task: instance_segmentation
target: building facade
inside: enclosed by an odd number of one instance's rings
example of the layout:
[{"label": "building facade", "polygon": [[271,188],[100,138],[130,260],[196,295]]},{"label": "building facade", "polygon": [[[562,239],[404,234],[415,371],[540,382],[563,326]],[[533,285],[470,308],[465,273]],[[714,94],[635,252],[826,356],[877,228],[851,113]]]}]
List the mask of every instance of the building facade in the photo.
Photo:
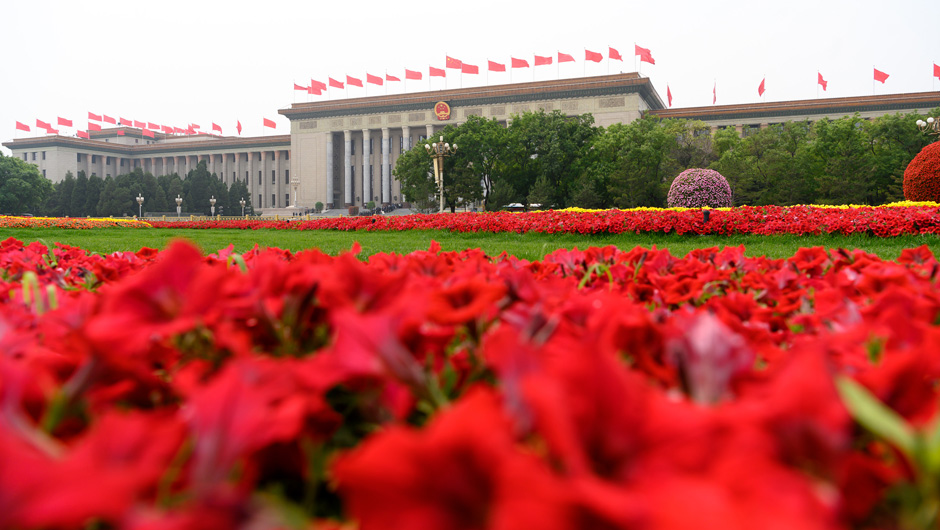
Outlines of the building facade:
[{"label": "building facade", "polygon": [[868,119],[891,113],[927,112],[940,106],[940,92],[934,92],[667,109],[649,80],[634,73],[602,76],[302,103],[278,111],[291,121],[290,135],[242,138],[200,134],[180,137],[154,133],[153,138],[145,137],[139,128],[118,127],[90,133],[90,139],[50,136],[17,139],[3,144],[17,157],[34,164],[53,182],[61,181],[68,172],[107,177],[131,172],[138,167],[157,176],[176,173],[183,177],[201,161],[229,185],[238,180],[247,183],[256,211],[290,207],[313,207],[320,201],[329,208],[406,202],[399,183],[391,175],[398,156],[421,141],[438,133],[448,125],[461,123],[473,115],[508,123],[513,115],[536,110],[558,111],[571,116],[591,113],[599,126],[630,122],[647,113],[664,118],[704,120],[713,130],[732,126],[745,136],[751,130],[782,122],[839,118],[857,113]]}]

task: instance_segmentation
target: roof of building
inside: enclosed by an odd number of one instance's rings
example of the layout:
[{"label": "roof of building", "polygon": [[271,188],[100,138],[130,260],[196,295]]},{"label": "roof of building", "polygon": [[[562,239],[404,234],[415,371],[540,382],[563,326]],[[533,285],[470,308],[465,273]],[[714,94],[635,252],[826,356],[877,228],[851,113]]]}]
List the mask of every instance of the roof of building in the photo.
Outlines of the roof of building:
[{"label": "roof of building", "polygon": [[[207,138],[203,135],[193,141],[182,138],[165,139],[149,144],[125,144],[105,142],[103,138],[118,138],[117,130],[125,130],[125,136],[142,138],[139,129],[119,127],[94,132],[93,139],[85,139],[56,135],[17,139],[1,144],[11,150],[30,149],[37,149],[45,147],[70,147],[82,150],[93,150],[99,152],[131,157],[136,156],[157,156],[167,153],[192,152],[198,154],[210,151],[236,149],[281,148],[290,146],[290,135],[277,135],[257,137],[213,137]],[[136,134],[128,134],[128,131],[136,131]]]},{"label": "roof of building", "polygon": [[828,115],[841,116],[858,112],[873,112],[910,111],[914,109],[929,109],[940,107],[940,92],[923,92],[917,93],[863,96],[775,102],[768,102],[684,108],[650,110],[650,114],[665,118],[694,119],[706,121],[786,118],[796,116],[811,115],[824,116]]},{"label": "roof of building", "polygon": [[650,79],[633,72],[612,75],[474,87],[335,100],[295,103],[289,108],[278,111],[291,120],[426,110],[439,101],[446,101],[452,106],[462,107],[602,96],[639,93],[651,109],[664,109],[662,101],[652,85]]}]

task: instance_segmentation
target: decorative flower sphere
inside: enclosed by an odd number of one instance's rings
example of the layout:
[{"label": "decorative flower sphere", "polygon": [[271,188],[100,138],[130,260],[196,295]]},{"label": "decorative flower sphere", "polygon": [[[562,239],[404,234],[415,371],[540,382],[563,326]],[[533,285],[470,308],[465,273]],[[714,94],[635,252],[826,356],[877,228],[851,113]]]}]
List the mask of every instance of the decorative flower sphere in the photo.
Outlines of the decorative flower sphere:
[{"label": "decorative flower sphere", "polygon": [[904,199],[911,201],[929,201],[940,202],[940,142],[935,142],[923,148],[908,165],[904,173],[903,186]]},{"label": "decorative flower sphere", "polygon": [[680,207],[693,208],[710,207],[715,208],[733,206],[732,192],[726,179],[719,172],[709,169],[693,168],[682,172],[674,179],[670,187],[667,198],[667,206],[672,207]]}]

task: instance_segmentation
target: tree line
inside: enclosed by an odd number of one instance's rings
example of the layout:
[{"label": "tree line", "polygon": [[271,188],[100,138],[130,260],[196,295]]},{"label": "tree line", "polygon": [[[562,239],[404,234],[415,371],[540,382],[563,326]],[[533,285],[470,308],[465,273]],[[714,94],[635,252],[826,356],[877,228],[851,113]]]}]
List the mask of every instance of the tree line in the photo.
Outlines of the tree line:
[{"label": "tree line", "polygon": [[444,202],[451,209],[482,202],[487,210],[498,210],[511,203],[556,208],[572,207],[599,208],[664,207],[670,183],[683,170],[695,167],[715,169],[725,176],[733,190],[735,205],[850,204],[881,204],[902,199],[903,172],[910,160],[932,140],[914,125],[920,114],[892,114],[869,120],[856,115],[843,118],[780,123],[761,128],[745,129],[741,135],[732,126],[712,133],[707,123],[691,120],[661,119],[649,114],[628,124],[615,124],[606,128],[595,126],[591,114],[569,117],[558,111],[515,114],[504,127],[495,119],[472,116],[460,125],[452,125],[400,156],[393,173],[401,181],[403,194],[419,208],[434,209],[439,197],[431,170],[431,158],[422,144],[440,141],[458,145],[458,151],[444,160]]},{"label": "tree line", "polygon": [[241,215],[240,199],[245,198],[245,214],[253,214],[250,197],[246,183],[237,180],[230,187],[215,174],[208,171],[205,161],[202,161],[183,178],[176,173],[156,177],[138,167],[129,173],[112,177],[86,176],[85,171],[79,171],[77,177],[67,172],[65,179],[55,184],[42,202],[38,214],[46,216],[77,217],[117,217],[137,215],[139,210],[136,196],[144,196],[143,213],[165,214],[176,213],[176,196],[183,198],[181,209],[188,214],[209,215],[211,211],[210,196],[216,199],[216,215]]}]

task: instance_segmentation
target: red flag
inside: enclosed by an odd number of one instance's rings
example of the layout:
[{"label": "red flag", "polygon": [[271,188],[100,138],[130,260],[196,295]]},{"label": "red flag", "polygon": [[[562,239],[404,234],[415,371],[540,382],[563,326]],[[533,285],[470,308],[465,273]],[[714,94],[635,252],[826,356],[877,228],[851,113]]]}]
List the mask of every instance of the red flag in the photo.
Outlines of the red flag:
[{"label": "red flag", "polygon": [[933,76],[939,78],[940,78],[940,65],[934,64],[933,65]]},{"label": "red flag", "polygon": [[58,125],[71,127],[72,125],[72,120],[67,119],[60,117],[58,117]]},{"label": "red flag", "polygon": [[176,132],[175,128],[174,127],[163,125],[161,128],[162,132],[169,134]]},{"label": "red flag", "polygon": [[117,129],[116,134],[120,136],[124,136],[125,134],[124,130],[118,130]]},{"label": "red flag", "polygon": [[351,77],[351,76],[347,75],[346,78],[346,84],[350,85],[351,86],[363,87],[363,84],[361,79]]},{"label": "red flag", "polygon": [[330,77],[329,80],[329,86],[331,87],[343,89],[345,85],[343,84],[345,83],[335,80]]},{"label": "red flag", "polygon": [[422,77],[422,72],[405,69],[405,79],[408,80],[421,80],[423,76]]},{"label": "red flag", "polygon": [[142,129],[142,136],[148,137],[150,138],[154,138],[154,132],[148,129]]},{"label": "red flag", "polygon": [[160,125],[151,122],[147,122],[147,128],[151,130],[160,130]]},{"label": "red flag", "polygon": [[573,57],[573,56],[564,53],[558,52],[558,63],[567,62],[573,62],[575,61]]},{"label": "red flag", "polygon": [[50,128],[48,129],[47,130],[47,134],[58,134],[60,130],[56,129]]},{"label": "red flag", "polygon": [[547,57],[535,55],[534,58],[534,66],[547,65],[551,65],[553,62],[553,58],[549,56]]},{"label": "red flag", "polygon": [[821,85],[823,90],[826,91],[827,87],[827,82],[819,72],[818,73],[818,84]]},{"label": "red flag", "polygon": [[307,87],[307,93],[309,94],[318,95],[322,95],[322,91],[319,87],[311,85],[312,86]]},{"label": "red flag", "polygon": [[101,131],[101,126],[97,124],[92,123],[88,123],[88,131]]},{"label": "red flag", "polygon": [[16,129],[28,132],[30,132],[30,127],[27,125],[20,122],[16,121]]},{"label": "red flag", "polygon": [[445,68],[458,69],[462,68],[462,61],[456,59],[446,55]]},{"label": "red flag", "polygon": [[186,130],[185,130],[178,128],[174,128],[174,132],[181,134],[195,135],[196,131],[193,125],[189,125]]},{"label": "red flag", "polygon": [[52,128],[51,124],[42,121],[38,119],[36,121],[36,125],[38,128],[42,128],[48,130]]},{"label": "red flag", "polygon": [[88,116],[87,119],[90,120],[98,121],[102,121],[102,117],[99,115],[93,114],[95,113],[88,112]]},{"label": "red flag", "polygon": [[198,124],[192,123],[194,124],[190,124],[191,127],[197,130],[201,128]]},{"label": "red flag", "polygon": [[266,119],[268,118],[263,118],[263,126],[265,127],[272,128],[276,128],[276,123],[272,120]]},{"label": "red flag", "polygon": [[385,80],[389,82],[399,82],[402,80],[396,76],[392,76],[386,73],[385,76]]},{"label": "red flag", "polygon": [[147,124],[144,122],[142,122],[135,120],[133,122],[133,127],[142,129],[147,127]]},{"label": "red flag", "polygon": [[651,64],[655,64],[655,60],[653,58],[649,49],[643,48],[635,44],[635,55],[640,55],[640,62],[646,62]]},{"label": "red flag", "polygon": [[111,124],[115,124],[117,123],[115,119],[115,118],[107,116],[108,115],[102,115],[102,118],[104,122]]},{"label": "red flag", "polygon": [[759,96],[762,96],[765,91],[765,78],[763,78],[760,84],[759,83],[758,92]]},{"label": "red flag", "polygon": [[241,135],[242,130],[242,126],[239,120],[237,123],[236,129],[238,134]]},{"label": "red flag", "polygon": [[715,84],[713,86],[713,104],[715,104],[717,100],[716,89],[716,81]]},{"label": "red flag", "polygon": [[429,76],[434,77],[434,76],[441,77],[446,77],[446,72],[444,69],[440,69],[432,67],[429,67]]},{"label": "red flag", "polygon": [[889,75],[877,69],[874,69],[874,80],[880,82],[884,84],[887,79],[888,79]]},{"label": "red flag", "polygon": [[497,63],[492,61],[488,61],[488,70],[496,72],[505,72],[506,68],[505,64]]},{"label": "red flag", "polygon": [[88,133],[84,131],[77,131],[76,133],[77,137],[85,139],[90,139],[90,137]]},{"label": "red flag", "polygon": [[218,131],[220,135],[221,133],[222,135],[222,130],[221,126],[213,122],[212,125],[212,130],[214,131]]},{"label": "red flag", "polygon": [[585,60],[590,61],[596,62],[600,62],[603,58],[602,54],[593,51],[585,50]]},{"label": "red flag", "polygon": [[615,49],[611,47],[609,47],[608,57],[610,59],[623,61],[622,57],[619,52]]},{"label": "red flag", "polygon": [[119,124],[123,126],[133,126],[133,124],[131,120],[128,120],[123,118],[119,118]]},{"label": "red flag", "polygon": [[327,85],[323,83],[313,79],[311,79],[310,82],[312,87],[314,87],[322,91],[328,89]]},{"label": "red flag", "polygon": [[511,68],[527,68],[529,67],[529,63],[525,60],[521,59],[511,58]]},{"label": "red flag", "polygon": [[667,94],[668,106],[671,107],[672,105],[672,96],[670,88],[668,84],[667,85]]},{"label": "red flag", "polygon": [[381,86],[385,83],[381,77],[372,75],[367,73],[366,77],[366,81],[369,83]]},{"label": "red flag", "polygon": [[292,88],[296,91],[307,91],[308,89],[308,87],[302,86],[295,83],[293,84],[294,88]]},{"label": "red flag", "polygon": [[479,70],[478,66],[465,63],[461,63],[461,74],[478,74]]}]

